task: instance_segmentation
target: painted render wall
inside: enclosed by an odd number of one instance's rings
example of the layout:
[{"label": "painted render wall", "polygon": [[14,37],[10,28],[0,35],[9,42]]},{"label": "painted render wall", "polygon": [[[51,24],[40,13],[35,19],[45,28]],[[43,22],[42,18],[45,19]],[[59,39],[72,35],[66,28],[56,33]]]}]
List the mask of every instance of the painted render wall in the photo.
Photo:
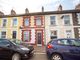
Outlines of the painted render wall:
[{"label": "painted render wall", "polygon": [[[72,38],[74,38],[74,32],[73,27],[72,14],[55,14],[51,15],[45,15],[45,29],[46,41],[46,45],[50,40],[50,31],[53,30],[57,30],[57,34],[58,38],[66,38],[66,34],[65,31],[67,30],[71,30],[72,32]],[[70,15],[70,21],[71,25],[69,26],[65,26],[64,24],[64,20],[62,19],[61,18],[62,15]],[[56,25],[55,26],[51,26],[50,23],[50,16],[56,16]]]},{"label": "painted render wall", "polygon": [[[12,38],[12,31],[17,31],[17,39],[21,39],[21,31],[20,27],[22,24],[22,17],[9,17],[5,18],[0,18],[0,38],[1,36],[1,31],[6,31],[6,38]],[[12,20],[13,18],[17,18],[18,22],[17,26],[13,27],[12,24]],[[7,23],[6,27],[2,27],[2,19],[7,19]]]}]

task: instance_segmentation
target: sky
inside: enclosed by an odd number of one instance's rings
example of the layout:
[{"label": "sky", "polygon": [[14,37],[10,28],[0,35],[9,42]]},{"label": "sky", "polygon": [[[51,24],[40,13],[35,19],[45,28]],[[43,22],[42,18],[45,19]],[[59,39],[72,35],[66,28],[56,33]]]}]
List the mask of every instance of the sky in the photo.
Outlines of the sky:
[{"label": "sky", "polygon": [[61,4],[63,6],[63,10],[68,10],[75,9],[75,7],[79,2],[80,4],[80,0],[0,0],[0,11],[4,12],[3,13],[8,15],[9,13],[10,15],[10,12],[12,9],[16,11],[17,14],[24,14],[25,13],[25,9],[28,8],[30,13],[33,12],[41,12],[42,5],[44,7],[44,11],[56,11],[57,10],[59,5]]}]

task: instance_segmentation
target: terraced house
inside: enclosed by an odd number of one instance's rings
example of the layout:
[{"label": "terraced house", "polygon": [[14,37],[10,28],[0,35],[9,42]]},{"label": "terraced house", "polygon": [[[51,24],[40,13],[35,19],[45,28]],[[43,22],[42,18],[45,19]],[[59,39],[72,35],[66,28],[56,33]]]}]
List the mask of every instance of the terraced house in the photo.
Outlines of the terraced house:
[{"label": "terraced house", "polygon": [[23,17],[22,15],[23,20],[22,25],[22,40],[28,42],[26,43],[30,43],[38,46],[43,46],[44,44],[44,27],[45,29],[44,20],[44,15],[40,14],[43,12],[37,13],[30,13],[29,14],[28,9],[26,9],[26,13]]},{"label": "terraced house", "polygon": [[[45,29],[44,25],[45,27],[44,22],[44,15],[42,15],[42,12],[38,13],[29,13],[28,9],[26,9],[25,12],[25,14],[17,15],[15,11],[13,10],[11,10],[11,15],[7,15],[1,14],[0,19],[0,25],[1,23],[0,28],[0,38],[16,39],[19,39],[24,41],[25,42],[38,46],[43,46],[44,44],[44,27]],[[43,11],[43,8],[42,9]]]},{"label": "terraced house", "polygon": [[16,39],[21,39],[21,32],[20,27],[22,24],[21,20],[22,22],[22,18],[19,16],[15,16],[16,14],[17,13],[13,10],[11,10],[11,14],[10,15],[6,15],[2,14],[2,11],[0,14],[0,38],[4,38],[13,39],[11,38]]},{"label": "terraced house", "polygon": [[74,10],[63,10],[61,5],[59,6],[57,11],[54,11],[46,12],[45,17],[45,34],[46,32],[45,36],[46,35],[45,39],[46,37],[46,44],[51,40],[55,38],[80,38],[80,22],[79,24],[80,20],[80,4],[78,4],[75,8]]},{"label": "terraced house", "polygon": [[38,46],[42,46],[46,45],[49,41],[55,38],[80,38],[80,4],[79,4],[74,8],[76,9],[70,10],[63,10],[63,7],[61,5],[59,6],[57,11],[49,11],[45,12],[43,7],[42,6],[42,11],[40,12],[29,13],[29,10],[27,9],[25,10],[25,14],[23,14],[17,15],[15,11],[13,10],[11,10],[11,15],[4,15],[1,11],[0,14],[0,38],[14,38],[19,39],[31,44]]}]

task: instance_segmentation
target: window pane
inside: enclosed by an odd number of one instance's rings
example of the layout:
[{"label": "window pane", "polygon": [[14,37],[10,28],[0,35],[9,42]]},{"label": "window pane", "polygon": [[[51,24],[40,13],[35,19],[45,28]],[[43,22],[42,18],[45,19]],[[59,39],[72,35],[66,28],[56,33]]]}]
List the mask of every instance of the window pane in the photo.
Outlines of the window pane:
[{"label": "window pane", "polygon": [[66,32],[67,38],[71,38],[71,33],[72,35],[71,30],[66,30]]},{"label": "window pane", "polygon": [[15,31],[13,31],[13,36],[12,34],[13,37],[11,38],[16,39],[17,32]]},{"label": "window pane", "polygon": [[65,20],[64,24],[65,22],[65,26],[66,25],[70,24],[70,21],[69,20]]},{"label": "window pane", "polygon": [[80,24],[80,13],[77,13],[78,24]]},{"label": "window pane", "polygon": [[24,31],[23,36],[23,40],[25,41],[29,41],[30,39],[30,31]]},{"label": "window pane", "polygon": [[3,27],[5,27],[7,22],[7,20],[5,19],[3,19]]},{"label": "window pane", "polygon": [[13,26],[17,26],[17,19],[13,19]]},{"label": "window pane", "polygon": [[41,20],[36,20],[36,25],[41,25]]},{"label": "window pane", "polygon": [[70,16],[69,15],[65,15],[64,18],[64,24],[66,25],[70,25]]},{"label": "window pane", "polygon": [[56,24],[55,17],[56,16],[50,16],[50,21],[51,25],[55,25]]},{"label": "window pane", "polygon": [[57,38],[57,31],[51,31],[51,37],[49,38],[53,39]]},{"label": "window pane", "polygon": [[27,17],[24,21],[25,26],[29,26],[29,19]]},{"label": "window pane", "polygon": [[41,17],[37,17],[36,20],[36,25],[41,25],[42,21],[41,23]]},{"label": "window pane", "polygon": [[6,38],[6,32],[1,32],[1,38]]}]

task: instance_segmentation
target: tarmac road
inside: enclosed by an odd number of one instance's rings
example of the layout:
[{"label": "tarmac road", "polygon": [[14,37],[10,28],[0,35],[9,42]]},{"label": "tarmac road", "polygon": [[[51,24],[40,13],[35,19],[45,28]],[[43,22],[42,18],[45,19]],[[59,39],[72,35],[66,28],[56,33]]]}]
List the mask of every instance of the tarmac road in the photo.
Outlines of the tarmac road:
[{"label": "tarmac road", "polygon": [[[49,60],[47,59],[46,53],[35,53],[34,56],[28,59],[24,59],[24,60]],[[0,59],[0,60],[7,60],[7,59]],[[8,60],[9,60],[9,59]]]}]

